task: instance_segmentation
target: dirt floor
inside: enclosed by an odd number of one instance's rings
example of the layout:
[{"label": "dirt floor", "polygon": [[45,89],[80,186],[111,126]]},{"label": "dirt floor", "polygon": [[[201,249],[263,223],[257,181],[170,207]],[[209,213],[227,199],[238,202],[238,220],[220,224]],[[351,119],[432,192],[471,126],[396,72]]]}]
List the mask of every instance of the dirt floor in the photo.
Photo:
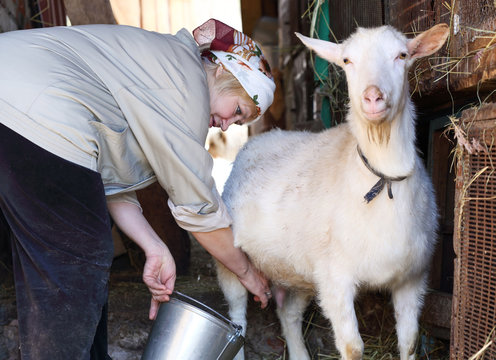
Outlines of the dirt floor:
[{"label": "dirt floor", "polygon": [[[109,298],[109,353],[113,360],[138,360],[143,352],[152,323],[148,318],[150,295],[141,280],[140,273],[130,265],[127,254],[115,259],[111,274]],[[366,347],[364,359],[397,359],[393,315],[388,297],[381,294],[369,294],[360,298],[356,306],[362,334]],[[284,341],[280,335],[280,328],[273,303],[265,310],[259,309],[255,303],[250,302],[248,310],[248,329],[245,345],[246,358],[255,360],[288,359]],[[227,314],[227,307],[216,281],[214,268],[210,256],[193,241],[191,249],[191,264],[187,275],[179,276],[176,283],[176,290],[196,299],[225,315]],[[14,290],[12,280],[9,276],[4,276],[0,285],[0,360],[19,360],[17,348],[17,327]],[[340,359],[333,346],[331,332],[328,321],[323,318],[316,305],[312,304],[307,311],[304,326],[304,332],[307,346],[314,360]],[[431,338],[424,330],[419,341],[419,351],[425,354],[420,359],[447,359],[447,343]]]}]

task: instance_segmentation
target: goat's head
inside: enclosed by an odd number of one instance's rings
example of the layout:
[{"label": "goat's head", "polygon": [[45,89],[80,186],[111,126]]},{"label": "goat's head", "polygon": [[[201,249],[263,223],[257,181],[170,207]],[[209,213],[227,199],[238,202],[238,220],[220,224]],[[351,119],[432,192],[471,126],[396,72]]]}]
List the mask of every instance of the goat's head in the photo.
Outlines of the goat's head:
[{"label": "goat's head", "polygon": [[449,33],[449,27],[445,24],[439,24],[409,40],[401,33],[390,26],[385,26],[369,29],[359,28],[350,38],[339,44],[307,37],[297,33],[296,34],[307,47],[313,50],[321,57],[342,67],[346,74],[350,99],[350,110],[353,114],[369,124],[379,124],[392,121],[405,107],[408,97],[408,70],[415,59],[433,54],[444,44]]}]

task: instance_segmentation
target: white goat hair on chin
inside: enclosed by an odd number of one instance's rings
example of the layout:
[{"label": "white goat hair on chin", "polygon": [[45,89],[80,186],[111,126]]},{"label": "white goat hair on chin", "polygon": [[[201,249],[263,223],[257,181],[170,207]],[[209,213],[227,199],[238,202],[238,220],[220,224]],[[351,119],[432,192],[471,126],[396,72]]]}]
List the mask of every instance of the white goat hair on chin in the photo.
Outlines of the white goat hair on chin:
[{"label": "white goat hair on chin", "polygon": [[[322,57],[343,67],[346,74],[350,96],[350,107],[346,123],[320,133],[286,131],[276,130],[253,138],[239,153],[224,189],[223,198],[232,216],[235,245],[247,253],[254,264],[271,280],[278,305],[277,310],[291,359],[309,359],[301,334],[302,315],[312,296],[316,296],[325,316],[331,321],[337,347],[343,359],[362,359],[364,344],[359,334],[353,301],[360,286],[386,288],[391,291],[396,317],[400,360],[414,359],[418,320],[425,291],[428,268],[436,240],[437,212],[432,185],[421,160],[415,152],[415,129],[413,108],[408,91],[408,69],[416,58],[433,54],[445,43],[449,28],[442,23],[410,40],[390,26],[371,29],[360,29],[341,45],[297,35],[304,44]],[[246,310],[247,292],[234,275],[218,263],[219,282],[229,303],[231,319],[246,329]]]}]

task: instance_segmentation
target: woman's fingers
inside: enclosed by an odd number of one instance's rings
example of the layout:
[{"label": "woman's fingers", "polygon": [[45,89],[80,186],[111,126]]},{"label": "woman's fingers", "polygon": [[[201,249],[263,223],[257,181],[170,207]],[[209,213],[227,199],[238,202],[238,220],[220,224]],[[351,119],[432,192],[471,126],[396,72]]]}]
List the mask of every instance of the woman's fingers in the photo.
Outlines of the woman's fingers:
[{"label": "woman's fingers", "polygon": [[158,312],[158,311],[160,304],[161,303],[153,298],[152,297],[151,301],[149,313],[149,318],[150,320],[154,320],[155,319]]}]

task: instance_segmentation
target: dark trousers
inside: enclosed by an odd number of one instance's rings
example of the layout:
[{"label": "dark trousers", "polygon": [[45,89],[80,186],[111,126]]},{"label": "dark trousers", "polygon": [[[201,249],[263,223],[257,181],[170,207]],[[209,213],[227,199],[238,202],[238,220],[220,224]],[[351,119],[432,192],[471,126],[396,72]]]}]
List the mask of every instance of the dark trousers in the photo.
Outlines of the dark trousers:
[{"label": "dark trousers", "polygon": [[42,149],[6,127],[0,123],[0,208],[10,232],[19,329],[20,351],[23,360],[72,360],[107,359],[106,320],[109,272],[113,256],[113,246],[110,221],[100,174],[65,160]]}]

